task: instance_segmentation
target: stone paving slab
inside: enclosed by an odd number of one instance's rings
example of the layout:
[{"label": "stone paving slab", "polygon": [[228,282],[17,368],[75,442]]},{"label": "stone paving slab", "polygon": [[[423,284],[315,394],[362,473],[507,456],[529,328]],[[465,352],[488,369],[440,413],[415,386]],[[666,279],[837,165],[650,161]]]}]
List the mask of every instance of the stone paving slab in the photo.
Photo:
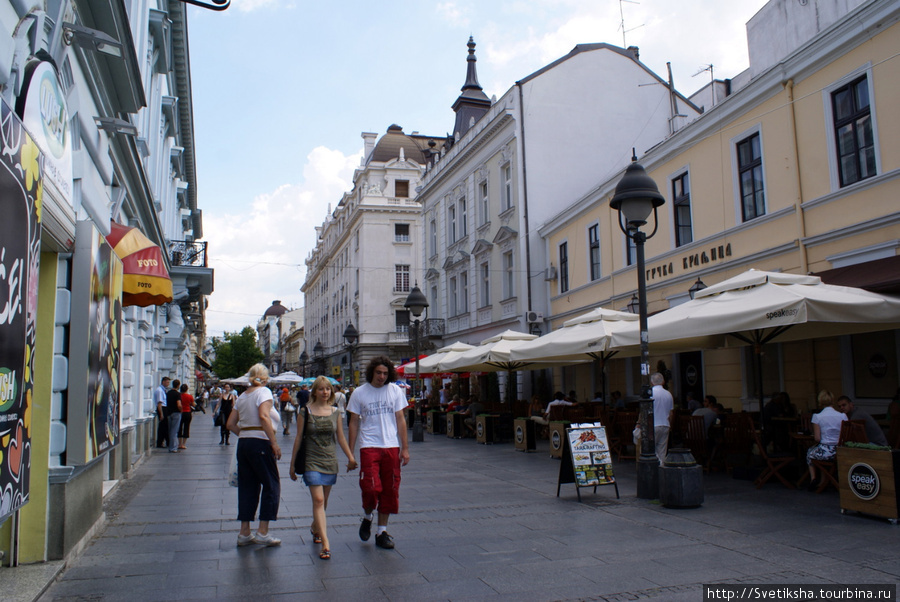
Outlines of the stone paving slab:
[{"label": "stone paving slab", "polygon": [[[547,441],[539,441],[536,453],[517,452],[511,443],[490,445],[426,434],[424,443],[411,444],[412,462],[403,470],[400,513],[389,523],[397,548],[388,552],[358,538],[360,496],[355,473],[341,475],[330,496],[328,517],[333,559],[322,562],[310,541],[311,505],[306,487],[287,478],[289,457],[281,460],[282,488],[281,518],[270,527],[284,542],[278,548],[236,547],[236,490],[225,483],[225,471],[235,446],[218,446],[218,430],[196,425],[187,450],[178,454],[154,453],[104,501],[108,525],[41,595],[21,596],[16,600],[243,600],[515,600],[519,602],[553,600],[699,600],[703,583],[896,583],[900,575],[900,531],[883,521],[840,513],[837,492],[818,494],[789,490],[774,482],[758,490],[751,483],[719,472],[705,476],[705,503],[697,509],[671,509],[635,497],[635,463],[616,463],[620,499],[611,486],[582,490],[579,504],[574,485],[565,483],[556,497],[560,461],[549,457]],[[19,568],[0,571],[0,579],[19,574]],[[284,438],[282,449],[289,451],[292,439]]]}]

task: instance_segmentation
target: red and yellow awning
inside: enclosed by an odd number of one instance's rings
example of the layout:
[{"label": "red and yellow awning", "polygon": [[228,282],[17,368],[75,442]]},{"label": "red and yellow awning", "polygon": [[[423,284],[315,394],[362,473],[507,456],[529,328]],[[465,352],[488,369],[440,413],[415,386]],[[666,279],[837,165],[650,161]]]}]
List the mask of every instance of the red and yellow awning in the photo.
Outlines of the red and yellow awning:
[{"label": "red and yellow awning", "polygon": [[111,232],[106,238],[118,257],[122,260],[124,277],[123,284],[123,306],[134,306],[146,307],[152,305],[161,305],[173,301],[173,287],[166,268],[163,253],[159,246],[151,242],[140,230],[111,221]]}]

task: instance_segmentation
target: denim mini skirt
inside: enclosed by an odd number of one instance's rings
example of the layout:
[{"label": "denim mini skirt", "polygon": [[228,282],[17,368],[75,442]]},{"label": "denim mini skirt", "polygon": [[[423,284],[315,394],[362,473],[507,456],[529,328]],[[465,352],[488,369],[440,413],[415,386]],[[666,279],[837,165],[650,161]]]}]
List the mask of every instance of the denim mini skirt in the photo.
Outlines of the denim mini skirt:
[{"label": "denim mini skirt", "polygon": [[306,486],[331,486],[335,484],[337,479],[337,474],[328,474],[315,471],[307,471],[303,473],[303,480]]}]

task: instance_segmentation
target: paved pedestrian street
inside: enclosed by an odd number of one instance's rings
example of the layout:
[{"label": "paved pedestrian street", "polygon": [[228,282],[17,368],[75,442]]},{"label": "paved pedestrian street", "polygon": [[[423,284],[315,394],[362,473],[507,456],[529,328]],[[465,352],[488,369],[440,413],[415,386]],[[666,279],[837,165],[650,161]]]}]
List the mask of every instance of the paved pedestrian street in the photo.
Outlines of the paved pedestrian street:
[{"label": "paved pedestrian street", "polygon": [[387,552],[359,539],[360,499],[356,473],[342,474],[332,492],[328,512],[332,559],[320,560],[310,535],[311,502],[304,486],[287,478],[292,438],[282,437],[282,508],[270,531],[284,541],[280,547],[237,546],[236,490],[226,485],[225,472],[235,446],[220,446],[209,416],[197,415],[186,452],[153,454],[106,497],[107,526],[41,595],[40,600],[337,600],[668,600],[702,600],[701,583],[898,583],[900,579],[900,530],[883,520],[840,513],[837,491],[818,495],[770,483],[759,491],[749,482],[719,472],[705,477],[705,504],[697,509],[670,509],[635,497],[634,463],[615,464],[621,499],[616,500],[614,488],[582,489],[583,504],[577,501],[574,484],[563,485],[560,497],[555,496],[560,461],[549,457],[546,440],[533,453],[516,452],[512,443],[490,445],[427,434],[424,443],[411,443],[411,463],[403,470],[400,513],[389,522],[396,549]]}]

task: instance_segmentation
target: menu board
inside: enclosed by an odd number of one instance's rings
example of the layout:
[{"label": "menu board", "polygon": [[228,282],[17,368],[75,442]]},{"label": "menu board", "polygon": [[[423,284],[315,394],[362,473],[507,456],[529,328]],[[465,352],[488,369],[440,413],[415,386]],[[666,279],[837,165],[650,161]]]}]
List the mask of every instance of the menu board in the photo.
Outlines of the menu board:
[{"label": "menu board", "polygon": [[614,474],[606,430],[601,423],[597,423],[575,424],[566,429],[565,449],[563,454],[557,493],[558,497],[562,483],[575,483],[579,501],[580,501],[580,487],[595,487],[605,485],[614,485],[617,498],[619,497],[618,489]]}]

